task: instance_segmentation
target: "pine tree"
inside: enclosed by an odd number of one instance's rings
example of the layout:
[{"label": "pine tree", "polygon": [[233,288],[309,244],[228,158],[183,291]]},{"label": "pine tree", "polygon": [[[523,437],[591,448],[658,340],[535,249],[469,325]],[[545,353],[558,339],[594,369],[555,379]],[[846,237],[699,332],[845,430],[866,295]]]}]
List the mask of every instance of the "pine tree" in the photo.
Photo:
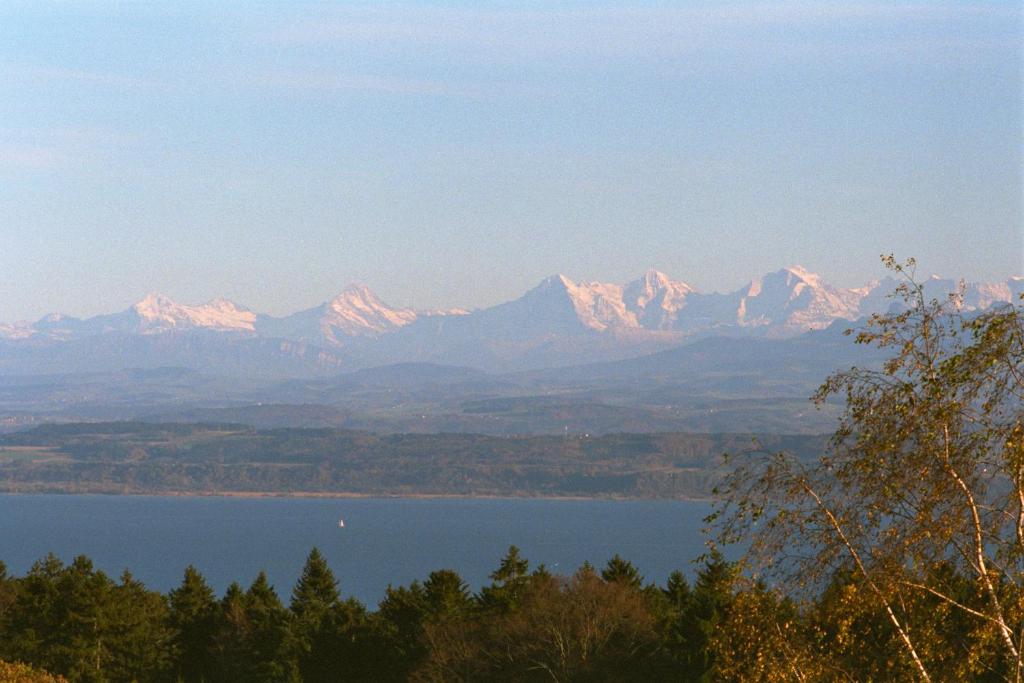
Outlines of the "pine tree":
[{"label": "pine tree", "polygon": [[626,586],[638,589],[642,586],[643,578],[635,566],[629,561],[622,558],[616,553],[608,562],[605,568],[601,573],[602,578],[608,582],[620,583]]},{"label": "pine tree", "polygon": [[675,570],[670,574],[663,592],[672,609],[677,612],[681,611],[687,607],[691,597],[692,592],[689,584],[682,572]]},{"label": "pine tree", "polygon": [[171,645],[173,632],[168,622],[168,611],[166,602],[160,594],[147,589],[126,570],[122,575],[120,583],[113,588],[109,605],[109,634],[107,638],[110,663],[105,667],[107,677],[112,680],[158,680],[172,668]]},{"label": "pine tree", "polygon": [[248,680],[251,675],[252,657],[249,649],[250,639],[250,626],[246,612],[245,595],[238,582],[232,582],[221,599],[212,641],[212,651],[214,659],[215,681],[233,681]]},{"label": "pine tree", "polygon": [[173,631],[172,646],[176,676],[186,683],[191,683],[211,679],[213,675],[211,650],[217,607],[213,591],[195,567],[189,565],[185,571],[183,581],[180,587],[171,591],[169,595],[169,621]]},{"label": "pine tree", "polygon": [[[4,640],[2,629],[5,615],[16,599],[15,588],[15,584],[8,575],[6,564],[0,561],[0,641]],[[1,655],[3,650],[0,650]]]},{"label": "pine tree", "polygon": [[658,615],[662,654],[664,658],[661,663],[665,668],[659,677],[667,681],[686,681],[691,679],[686,673],[691,659],[690,644],[683,625],[684,615],[688,615],[691,609],[692,589],[682,572],[675,570],[669,577],[665,587],[657,589],[657,599],[650,600]]},{"label": "pine tree", "polygon": [[75,681],[105,681],[110,652],[109,627],[111,595],[114,584],[103,572],[95,570],[92,561],[83,555],[77,557],[60,574],[56,581],[57,601],[54,612],[55,636],[49,650],[55,664],[52,670],[63,673]]},{"label": "pine tree", "polygon": [[53,649],[58,637],[57,605],[59,601],[57,581],[64,569],[63,563],[52,553],[41,560],[35,562],[25,576],[19,580],[15,599],[8,609],[4,621],[6,636],[0,640],[0,659],[29,662],[55,673],[67,673],[57,668]]},{"label": "pine tree", "polygon": [[426,651],[422,642],[423,623],[427,612],[426,596],[422,584],[418,581],[413,581],[409,586],[387,587],[384,599],[380,602],[375,618],[382,643],[381,647],[385,655],[391,680],[406,680],[410,672],[425,655]]},{"label": "pine tree", "polygon": [[248,680],[256,682],[266,682],[281,681],[286,679],[291,668],[285,652],[289,613],[285,608],[267,578],[265,573],[261,571],[245,594],[245,612],[250,631],[249,636],[248,653],[251,659],[251,665]]},{"label": "pine tree", "polygon": [[525,558],[521,558],[517,547],[512,545],[503,559],[498,569],[490,575],[492,581],[491,585],[482,588],[479,599],[482,609],[503,612],[513,607],[519,600],[529,580],[529,563]]},{"label": "pine tree", "polygon": [[293,614],[289,636],[289,649],[298,667],[302,680],[311,683],[334,680],[338,676],[336,659],[338,646],[337,635],[341,606],[337,582],[331,570],[319,550],[314,547],[308,556],[301,575],[293,590],[290,609]]},{"label": "pine tree", "polygon": [[314,547],[309,554],[300,577],[293,590],[290,608],[294,614],[302,620],[320,619],[339,603],[338,584],[329,566],[318,549]]},{"label": "pine tree", "polygon": [[461,615],[469,611],[473,605],[466,582],[454,570],[440,570],[432,572],[423,584],[425,601],[428,613],[433,618],[447,617]]},{"label": "pine tree", "polygon": [[681,612],[677,623],[675,636],[684,648],[681,657],[690,676],[689,680],[703,682],[712,680],[713,657],[709,646],[716,630],[725,619],[735,598],[733,588],[738,572],[738,565],[726,561],[718,550],[713,550],[700,570],[687,608]]}]

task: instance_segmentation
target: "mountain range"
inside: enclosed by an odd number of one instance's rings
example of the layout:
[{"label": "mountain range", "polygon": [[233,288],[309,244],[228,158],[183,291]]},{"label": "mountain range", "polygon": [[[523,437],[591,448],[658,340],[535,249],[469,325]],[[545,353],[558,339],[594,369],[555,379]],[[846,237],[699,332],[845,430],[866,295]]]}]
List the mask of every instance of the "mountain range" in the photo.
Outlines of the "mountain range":
[{"label": "mountain range", "polygon": [[[828,327],[837,321],[852,321],[889,309],[896,282],[886,278],[858,288],[837,288],[798,265],[761,276],[732,293],[703,293],[654,269],[625,284],[571,280],[563,275],[550,276],[516,300],[483,309],[416,310],[389,306],[364,285],[350,285],[334,298],[318,306],[279,318],[261,314],[222,298],[199,305],[186,305],[152,293],[124,311],[82,319],[54,313],[34,322],[0,323],[0,374],[107,371],[120,368],[178,366],[242,374],[255,372],[277,376],[321,376],[347,370],[401,362],[447,363],[489,370],[526,370],[629,358],[677,347],[687,340],[709,336],[787,338]],[[1014,300],[1024,291],[1024,278],[1014,277],[1000,283],[967,283],[964,292],[963,308],[974,311]],[[928,296],[943,296],[958,289],[958,281],[934,277],[924,282]]]}]

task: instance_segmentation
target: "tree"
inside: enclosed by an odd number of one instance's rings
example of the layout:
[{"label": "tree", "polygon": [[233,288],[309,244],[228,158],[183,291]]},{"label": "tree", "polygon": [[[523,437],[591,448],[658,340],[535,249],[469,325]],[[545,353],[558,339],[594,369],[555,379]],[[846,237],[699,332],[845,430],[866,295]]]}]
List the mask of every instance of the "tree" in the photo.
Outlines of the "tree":
[{"label": "tree", "polygon": [[426,650],[423,640],[424,619],[427,613],[426,599],[422,585],[419,581],[413,581],[409,586],[387,587],[385,597],[379,605],[375,618],[389,675],[387,680],[407,680],[409,673],[426,654]]},{"label": "tree", "polygon": [[169,593],[169,620],[172,630],[174,668],[178,678],[187,683],[210,680],[213,674],[213,668],[210,649],[215,626],[217,606],[213,591],[196,568],[189,564],[185,571],[182,584]]},{"label": "tree", "polygon": [[15,600],[9,605],[4,618],[5,637],[0,640],[0,656],[9,660],[29,662],[52,671],[60,671],[55,668],[56,659],[52,650],[59,637],[56,613],[59,597],[57,589],[57,581],[64,569],[63,563],[52,553],[34,563],[26,575],[18,581]]},{"label": "tree", "polygon": [[[808,646],[808,639],[816,635],[801,618],[794,604],[757,581],[734,592],[728,612],[712,631],[705,646],[711,656],[707,660],[712,666],[703,671],[704,680],[743,683],[770,683],[843,680],[842,672],[833,667],[822,666],[820,654]],[[857,676],[846,676],[845,680],[902,680],[890,671],[879,672],[864,668],[856,671]],[[846,649],[842,643],[833,643],[840,648]],[[857,650],[865,650],[861,641]],[[884,623],[876,618],[872,624]]]},{"label": "tree", "polygon": [[629,561],[622,558],[616,553],[608,562],[601,575],[604,580],[610,582],[616,582],[636,589],[640,589],[642,585],[643,579],[636,567]]},{"label": "tree", "polygon": [[[818,403],[842,396],[847,407],[827,453],[816,462],[801,462],[784,454],[747,458],[724,485],[725,503],[718,516],[724,541],[751,539],[751,569],[778,580],[781,588],[800,600],[825,587],[838,572],[848,577],[832,598],[852,619],[880,615],[893,645],[886,655],[897,657],[906,671],[925,681],[949,676],[964,679],[986,674],[1020,681],[1024,600],[1024,323],[1020,307],[1004,306],[979,314],[964,311],[962,292],[943,299],[929,299],[914,277],[914,261],[899,265],[890,255],[882,260],[903,279],[896,292],[897,305],[889,314],[873,316],[856,340],[893,352],[881,368],[855,368],[832,375],[815,395]],[[936,619],[937,612],[970,619],[972,657],[961,657],[950,670],[951,634]],[[965,591],[957,577],[969,577],[977,591]]]},{"label": "tree", "polygon": [[247,651],[250,661],[249,672],[246,680],[257,682],[270,682],[286,680],[290,667],[285,651],[289,614],[266,577],[265,573],[261,571],[246,593],[244,599],[244,610],[249,629]]},{"label": "tree", "polygon": [[54,675],[18,662],[8,662],[0,660],[0,683],[67,683],[67,679],[58,675]]},{"label": "tree", "polygon": [[167,603],[161,594],[148,590],[126,570],[119,583],[113,587],[107,607],[107,620],[109,632],[107,637],[108,663],[105,667],[105,675],[110,681],[159,680],[164,674],[173,669],[171,646],[174,633],[169,624]]},{"label": "tree", "polygon": [[641,591],[623,583],[605,581],[588,566],[584,566],[570,579],[543,574],[531,577],[516,608],[503,614],[488,614],[482,619],[467,615],[451,620],[429,622],[425,628],[429,650],[411,679],[425,681],[470,680],[518,681],[645,681],[657,679],[652,674],[659,646],[655,619]]},{"label": "tree", "polygon": [[691,588],[683,573],[677,570],[672,572],[668,578],[664,592],[665,597],[672,608],[677,611],[681,611],[686,608],[691,598]]},{"label": "tree", "polygon": [[714,664],[713,651],[710,646],[717,630],[728,616],[734,600],[734,585],[738,570],[737,565],[726,561],[718,551],[712,551],[699,571],[692,593],[679,611],[675,623],[670,625],[670,640],[677,647],[671,653],[679,663],[681,671],[685,672],[684,680],[697,681],[709,681],[714,679]]},{"label": "tree", "polygon": [[472,607],[472,600],[466,583],[454,570],[438,570],[431,573],[423,584],[423,596],[427,615],[434,620],[443,618],[459,616],[469,611]]},{"label": "tree", "polygon": [[529,580],[529,561],[520,556],[519,548],[512,544],[497,569],[490,576],[492,583],[482,588],[479,598],[480,605],[484,610],[502,612],[510,609],[517,604]]},{"label": "tree", "polygon": [[5,563],[0,560],[0,624],[2,624],[6,612],[15,600],[15,586],[7,572],[7,568]]},{"label": "tree", "polygon": [[318,549],[314,547],[309,554],[303,568],[302,573],[293,590],[290,607],[293,613],[301,620],[319,620],[338,604],[339,600],[338,584],[329,566]]},{"label": "tree", "polygon": [[308,557],[301,576],[293,590],[290,608],[293,615],[290,632],[290,648],[297,663],[302,680],[312,683],[341,679],[360,680],[365,679],[367,663],[373,659],[373,653],[363,646],[369,644],[369,626],[365,608],[356,600],[341,601],[335,577],[318,549],[313,548]]},{"label": "tree", "polygon": [[213,680],[226,682],[246,679],[250,672],[251,657],[248,650],[249,638],[249,624],[245,609],[245,597],[241,586],[236,582],[231,582],[220,602],[211,643],[215,676]]}]

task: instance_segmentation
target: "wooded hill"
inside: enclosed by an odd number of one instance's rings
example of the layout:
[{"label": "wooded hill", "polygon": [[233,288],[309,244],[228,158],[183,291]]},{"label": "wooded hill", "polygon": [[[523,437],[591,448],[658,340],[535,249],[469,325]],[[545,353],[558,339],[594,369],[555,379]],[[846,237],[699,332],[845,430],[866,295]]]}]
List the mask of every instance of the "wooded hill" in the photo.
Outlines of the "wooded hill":
[{"label": "wooded hill", "polygon": [[0,437],[0,490],[14,492],[125,493],[214,493],[617,497],[640,498],[706,498],[721,474],[722,455],[758,449],[787,452],[802,459],[818,456],[826,437],[798,435],[691,434],[681,433],[501,437],[472,434],[382,434],[334,429],[287,429],[261,430],[231,424],[157,424],[118,422],[106,423],[49,425]]}]

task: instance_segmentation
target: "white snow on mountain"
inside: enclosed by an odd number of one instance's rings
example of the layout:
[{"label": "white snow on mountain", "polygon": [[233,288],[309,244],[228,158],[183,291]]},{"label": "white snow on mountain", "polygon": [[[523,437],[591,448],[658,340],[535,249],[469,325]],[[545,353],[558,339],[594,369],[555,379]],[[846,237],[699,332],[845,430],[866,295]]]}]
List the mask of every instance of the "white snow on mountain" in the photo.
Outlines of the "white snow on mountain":
[{"label": "white snow on mountain", "polygon": [[36,334],[32,324],[26,321],[20,321],[10,324],[4,323],[0,323],[0,339],[10,339],[12,340],[28,338]]},{"label": "white snow on mountain", "polygon": [[330,339],[363,335],[377,335],[386,333],[405,326],[417,319],[417,314],[414,310],[406,308],[393,308],[385,304],[368,288],[362,285],[351,285],[326,304],[325,313],[321,320],[321,329],[325,336]]},{"label": "white snow on mountain", "polygon": [[750,283],[740,294],[736,312],[736,323],[742,327],[770,327],[773,336],[785,336],[789,334],[826,327],[837,319],[851,320],[857,318],[859,300],[856,292],[852,290],[839,290],[827,284],[817,275],[799,266],[792,266],[764,276]]},{"label": "white snow on mountain", "polygon": [[622,293],[626,309],[633,313],[636,324],[640,327],[651,330],[670,330],[674,328],[681,310],[686,307],[688,297],[696,291],[685,282],[671,280],[668,276],[654,269],[649,269],[643,276],[625,285]]},{"label": "white snow on mountain", "polygon": [[[0,324],[0,339],[18,341],[40,336],[47,339],[64,340],[104,333],[141,334],[203,330],[277,338],[336,348],[368,343],[400,332],[410,348],[457,339],[462,348],[470,348],[474,342],[504,344],[596,334],[636,341],[646,339],[667,343],[696,333],[765,335],[779,338],[829,326],[836,320],[853,320],[890,309],[895,281],[890,278],[847,289],[833,287],[816,274],[796,265],[757,278],[739,290],[725,293],[703,293],[654,269],[626,284],[573,280],[563,275],[550,276],[517,300],[473,312],[459,309],[419,311],[387,305],[365,285],[350,285],[324,304],[283,317],[261,315],[223,298],[198,305],[184,305],[158,294],[150,294],[123,312],[83,319],[53,314],[33,323]],[[1003,282],[966,284],[963,305],[966,310],[981,310],[1003,302],[1017,302],[1024,289],[1024,277],[1015,277]],[[926,295],[942,297],[958,290],[958,281],[933,277],[924,283]]]},{"label": "white snow on mountain", "polygon": [[424,317],[462,315],[468,312],[459,309],[417,311],[410,308],[394,308],[385,303],[365,285],[353,284],[348,286],[332,299],[318,306],[281,318],[261,317],[256,326],[257,332],[264,335],[307,341],[333,347],[341,347],[358,338],[375,338],[398,330]]},{"label": "white snow on mountain", "polygon": [[131,309],[138,317],[139,332],[150,333],[171,330],[200,328],[218,331],[235,331],[254,332],[257,317],[255,313],[228,300],[219,298],[201,305],[194,306],[179,304],[160,294],[152,293],[133,305]]}]

